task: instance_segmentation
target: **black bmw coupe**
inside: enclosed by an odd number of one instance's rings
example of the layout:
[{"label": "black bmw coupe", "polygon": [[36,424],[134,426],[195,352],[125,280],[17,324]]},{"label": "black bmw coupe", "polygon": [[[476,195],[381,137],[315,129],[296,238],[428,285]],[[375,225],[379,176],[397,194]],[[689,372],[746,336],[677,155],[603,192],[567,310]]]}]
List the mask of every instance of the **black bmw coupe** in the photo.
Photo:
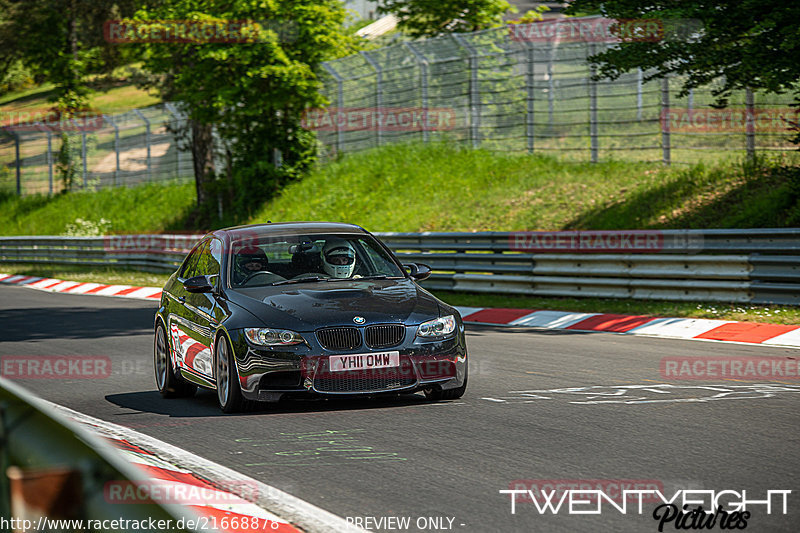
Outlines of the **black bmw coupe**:
[{"label": "black bmw coupe", "polygon": [[155,320],[154,363],[157,388],[164,397],[193,396],[198,386],[216,390],[221,409],[226,413],[240,410],[250,401],[275,402],[284,397],[363,396],[423,392],[429,400],[461,398],[467,387],[467,352],[463,323],[458,312],[416,284],[430,275],[430,268],[420,264],[401,264],[385,245],[360,226],[334,223],[284,223],[234,227],[212,232],[199,241],[165,285]]}]

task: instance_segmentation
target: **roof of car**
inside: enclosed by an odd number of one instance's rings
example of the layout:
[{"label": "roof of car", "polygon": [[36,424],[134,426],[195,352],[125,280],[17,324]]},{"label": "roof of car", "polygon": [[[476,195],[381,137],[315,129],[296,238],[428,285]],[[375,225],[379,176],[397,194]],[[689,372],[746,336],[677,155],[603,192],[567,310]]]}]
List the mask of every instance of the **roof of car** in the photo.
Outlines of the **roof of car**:
[{"label": "roof of car", "polygon": [[231,227],[218,230],[213,233],[222,232],[227,233],[232,240],[237,240],[241,238],[252,237],[254,232],[260,235],[286,235],[305,234],[346,233],[361,234],[368,233],[364,229],[357,225],[341,223],[321,222],[283,222],[281,223],[274,223],[246,225]]}]

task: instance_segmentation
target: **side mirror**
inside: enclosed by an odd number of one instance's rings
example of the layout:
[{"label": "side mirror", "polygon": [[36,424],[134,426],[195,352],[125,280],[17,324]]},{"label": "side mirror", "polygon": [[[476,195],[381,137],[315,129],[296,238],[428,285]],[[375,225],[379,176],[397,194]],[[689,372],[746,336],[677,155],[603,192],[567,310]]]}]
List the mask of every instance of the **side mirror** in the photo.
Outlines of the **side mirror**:
[{"label": "side mirror", "polygon": [[402,265],[404,268],[408,269],[410,277],[416,281],[421,281],[426,279],[432,274],[432,270],[428,265],[422,264],[412,263]]},{"label": "side mirror", "polygon": [[212,291],[213,287],[207,276],[202,275],[186,279],[183,283],[184,288],[191,293],[208,293]]}]

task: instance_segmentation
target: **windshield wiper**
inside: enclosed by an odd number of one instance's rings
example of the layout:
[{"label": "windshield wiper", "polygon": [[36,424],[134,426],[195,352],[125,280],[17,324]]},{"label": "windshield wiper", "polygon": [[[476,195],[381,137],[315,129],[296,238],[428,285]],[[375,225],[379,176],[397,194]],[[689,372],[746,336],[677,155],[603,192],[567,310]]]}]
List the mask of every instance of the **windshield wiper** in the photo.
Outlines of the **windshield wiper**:
[{"label": "windshield wiper", "polygon": [[307,278],[293,279],[289,279],[272,283],[271,282],[271,286],[276,286],[281,285],[301,283],[306,282],[310,282],[327,281],[331,278],[313,277],[305,277]]},{"label": "windshield wiper", "polygon": [[391,276],[384,274],[378,274],[380,275],[365,276],[359,279],[371,280],[388,279],[402,279],[402,277],[396,276]]}]

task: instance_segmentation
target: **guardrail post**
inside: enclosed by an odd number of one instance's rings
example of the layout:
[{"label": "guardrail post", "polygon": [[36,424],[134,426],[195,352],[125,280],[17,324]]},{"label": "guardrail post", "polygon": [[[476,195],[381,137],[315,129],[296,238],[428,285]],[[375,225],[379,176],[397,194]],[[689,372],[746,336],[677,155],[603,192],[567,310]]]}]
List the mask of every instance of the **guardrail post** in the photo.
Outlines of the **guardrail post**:
[{"label": "guardrail post", "polygon": [[366,51],[362,51],[361,54],[376,72],[376,111],[375,116],[377,117],[376,140],[377,147],[382,145],[383,97],[382,69],[379,63],[369,56],[369,55]]},{"label": "guardrail post", "polygon": [[336,122],[336,148],[337,154],[341,154],[343,143],[343,135],[340,118],[340,113],[343,113],[343,79],[329,62],[323,62],[323,66],[331,75],[335,80],[337,84],[337,106],[335,118]]},{"label": "guardrail post", "polygon": [[669,80],[666,76],[662,78],[661,87],[661,115],[662,137],[662,160],[664,165],[671,165],[670,127],[669,122],[669,108],[670,104],[669,95]]},{"label": "guardrail post", "polygon": [[138,116],[144,121],[146,129],[145,130],[146,159],[146,161],[148,182],[152,180],[152,172],[151,149],[150,134],[151,136],[151,125],[149,120],[145,116],[139,109],[133,109],[134,113]]},{"label": "guardrail post", "polygon": [[115,155],[116,163],[115,161],[114,182],[114,187],[118,186],[119,175],[120,171],[120,162],[119,139],[119,128],[115,121],[108,115],[103,115],[104,120],[108,121],[114,129],[114,147]]},{"label": "guardrail post", "polygon": [[746,117],[745,121],[746,127],[746,152],[748,160],[754,160],[755,156],[755,118],[754,95],[752,89],[746,86],[745,93]]},{"label": "guardrail post", "polygon": [[527,148],[528,153],[533,153],[535,146],[535,117],[534,113],[535,109],[535,60],[533,44],[526,40],[525,51],[526,49],[526,81],[527,97],[526,126]]},{"label": "guardrail post", "polygon": [[[590,143],[591,163],[598,163],[598,130],[597,107],[597,82],[595,79],[596,73],[596,67],[594,63],[590,63],[590,69],[588,82],[589,86],[590,127]],[[595,56],[595,47],[594,43],[589,43],[588,47],[590,56]]]},{"label": "guardrail post", "polygon": [[428,62],[424,55],[417,51],[410,41],[405,43],[405,45],[412,53],[414,55],[420,70],[421,96],[421,102],[425,119],[422,129],[423,141],[429,142],[428,117],[429,110],[428,105]]},{"label": "guardrail post", "polygon": [[642,122],[643,102],[643,72],[641,68],[637,68],[637,81],[636,85],[637,89],[637,121]]},{"label": "guardrail post", "polygon": [[477,50],[465,39],[459,34],[452,34],[454,39],[469,52],[470,78],[469,90],[470,96],[470,138],[473,148],[478,148],[480,144],[480,108],[481,104],[479,87],[478,72],[478,61]]}]

